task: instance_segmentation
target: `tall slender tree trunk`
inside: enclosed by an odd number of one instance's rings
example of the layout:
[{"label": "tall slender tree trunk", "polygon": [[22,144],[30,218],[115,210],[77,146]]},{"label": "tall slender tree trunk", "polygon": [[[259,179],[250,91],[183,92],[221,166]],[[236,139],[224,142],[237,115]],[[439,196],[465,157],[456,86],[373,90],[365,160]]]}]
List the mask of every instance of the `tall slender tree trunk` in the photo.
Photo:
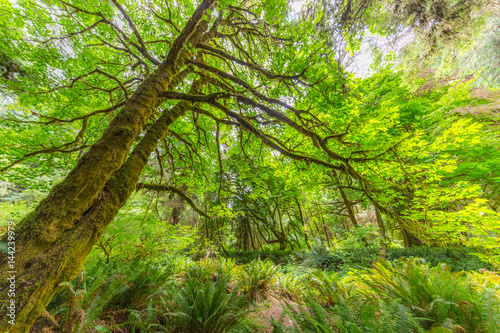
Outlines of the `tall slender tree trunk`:
[{"label": "tall slender tree trunk", "polygon": [[300,202],[297,198],[295,200],[298,206],[300,220],[301,220],[303,232],[304,234],[304,239],[305,243],[309,250],[310,248],[311,250],[311,245],[310,243],[309,236],[306,223],[304,218],[303,213]]},{"label": "tall slender tree trunk", "polygon": [[247,216],[246,219],[246,223],[248,227],[250,239],[252,247],[252,250],[255,251],[256,249],[253,237],[252,229],[251,225],[250,220]]},{"label": "tall slender tree trunk", "polygon": [[326,225],[323,214],[323,213],[320,209],[320,213],[322,224],[323,229],[325,234],[328,247],[331,247],[331,242],[329,232]]},{"label": "tall slender tree trunk", "polygon": [[332,170],[333,176],[333,178],[341,195],[341,197],[344,203],[344,205],[348,214],[348,216],[352,223],[355,228],[359,227],[355,214],[352,203],[347,197],[347,195],[344,190],[339,178],[336,172]]},{"label": "tall slender tree trunk", "polygon": [[[169,197],[169,198],[173,204],[173,208],[171,212],[170,224],[174,225],[178,225],[180,223],[180,219],[181,215],[185,208],[184,204],[184,200],[182,197],[178,196],[176,198],[175,193],[172,192]],[[184,193],[187,189],[187,185],[183,184],[181,188],[181,189]]]},{"label": "tall slender tree trunk", "polygon": [[[334,180],[340,193],[350,220],[355,228],[359,228],[359,224],[356,218],[352,202],[348,199],[347,195],[344,190],[343,186],[335,170],[332,171],[332,172]],[[365,246],[368,246],[368,242],[366,238],[362,236],[362,241]]]},{"label": "tall slender tree trunk", "polygon": [[[59,288],[60,283],[72,280],[79,272],[88,254],[135,188],[138,179],[159,139],[166,134],[169,125],[184,113],[187,105],[184,101],[163,114],[148,131],[124,163],[130,149],[146,122],[153,112],[163,101],[159,94],[173,86],[172,81],[186,61],[193,54],[184,46],[189,42],[194,45],[199,42],[207,24],[200,25],[205,14],[217,0],[205,0],[196,10],[178,37],[174,42],[166,59],[151,76],[146,79],[133,94],[100,138],[78,162],[76,166],[60,184],[54,187],[48,196],[27,216],[16,227],[16,248],[15,263],[10,267],[6,254],[0,256],[0,332],[26,333],[33,323]],[[8,271],[15,271],[15,320],[10,322],[7,306],[12,298],[8,297],[10,286],[6,279],[12,275]],[[7,241],[7,234],[1,240]]]},{"label": "tall slender tree trunk", "polygon": [[381,258],[386,259],[387,255],[387,247],[388,241],[386,232],[384,222],[380,213],[379,209],[375,206],[374,207],[375,212],[376,216],[376,219],[380,235],[382,239],[381,243],[381,247],[380,254]]}]

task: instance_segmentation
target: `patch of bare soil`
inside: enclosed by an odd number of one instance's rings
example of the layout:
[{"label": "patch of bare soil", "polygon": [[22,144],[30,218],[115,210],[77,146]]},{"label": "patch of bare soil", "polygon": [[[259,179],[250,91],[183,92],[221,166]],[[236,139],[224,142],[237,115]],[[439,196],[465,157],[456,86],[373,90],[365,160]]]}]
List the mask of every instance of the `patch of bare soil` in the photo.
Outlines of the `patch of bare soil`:
[{"label": "patch of bare soil", "polygon": [[[273,329],[271,325],[272,319],[276,322],[279,322],[282,317],[283,313],[283,309],[280,301],[274,298],[270,298],[267,300],[270,306],[263,306],[255,315],[261,318],[264,325],[269,327],[263,332],[272,332]],[[287,315],[285,315],[282,322],[284,327],[294,327],[290,317]],[[292,301],[287,302],[296,310],[298,310],[298,305]]]}]

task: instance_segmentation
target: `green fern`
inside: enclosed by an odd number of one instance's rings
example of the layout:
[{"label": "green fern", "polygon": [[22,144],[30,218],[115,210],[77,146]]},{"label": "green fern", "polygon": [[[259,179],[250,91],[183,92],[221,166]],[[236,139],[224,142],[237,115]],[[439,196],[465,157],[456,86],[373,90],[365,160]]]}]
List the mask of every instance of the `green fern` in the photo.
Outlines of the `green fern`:
[{"label": "green fern", "polygon": [[303,285],[301,276],[296,276],[291,273],[284,274],[278,271],[273,278],[273,287],[276,293],[280,296],[286,298],[290,300],[298,300],[303,293]]},{"label": "green fern", "polygon": [[141,311],[135,310],[131,310],[129,316],[129,321],[119,326],[126,326],[130,328],[132,332],[141,331],[139,332],[147,333],[166,332],[169,330],[163,325],[157,323],[157,318],[161,315],[161,311],[155,307],[150,303],[145,309]]},{"label": "green fern", "polygon": [[274,332],[284,332],[283,323],[284,318],[287,314],[291,318],[293,325],[293,332],[308,332],[331,333],[337,332],[331,326],[332,317],[330,313],[318,303],[314,300],[313,296],[309,293],[306,303],[306,307],[299,304],[293,305],[286,301],[282,304],[283,308],[283,312],[278,322],[273,324],[274,328]]},{"label": "green fern", "polygon": [[167,318],[176,329],[188,333],[202,332],[209,333],[221,333],[225,332],[235,325],[241,317],[247,314],[248,302],[247,298],[235,288],[230,293],[228,290],[227,280],[217,281],[208,281],[204,282],[196,279],[189,279],[179,292],[173,294],[173,301],[169,306],[168,301],[163,303],[168,308],[176,309],[172,312],[167,313]]},{"label": "green fern", "polygon": [[426,330],[436,325],[442,325],[445,321],[450,320],[464,327],[466,331],[475,332],[479,330],[480,325],[479,310],[477,304],[477,296],[466,283],[465,273],[453,273],[442,267],[429,268],[427,265],[423,265],[416,260],[405,260],[407,261],[383,262],[378,262],[373,269],[369,269],[362,275],[361,280],[368,288],[364,292],[366,297],[373,297],[373,295],[389,300],[400,300],[403,305],[407,307],[413,315],[423,319],[421,324]]},{"label": "green fern", "polygon": [[64,290],[55,297],[47,308],[50,314],[59,320],[60,326],[64,328],[65,332],[89,332],[101,315],[112,312],[116,309],[132,310],[145,308],[149,295],[156,292],[159,288],[171,283],[171,272],[167,271],[156,265],[131,261],[126,264],[115,262],[106,265],[101,261],[97,261],[71,283],[67,282],[61,284]]},{"label": "green fern", "polygon": [[129,288],[129,285],[123,285],[123,276],[114,276],[106,279],[103,276],[98,278],[90,284],[82,285],[78,280],[73,284],[66,282],[61,284],[65,291],[67,296],[66,302],[57,307],[52,315],[61,318],[61,326],[67,332],[80,333],[84,333],[88,332],[111,299]]},{"label": "green fern", "polygon": [[491,288],[486,288],[482,295],[481,302],[481,316],[483,320],[485,328],[487,333],[500,333],[500,300],[496,294],[495,289]]},{"label": "green fern", "polygon": [[244,272],[240,278],[240,282],[242,289],[246,292],[250,299],[254,300],[270,293],[273,280],[277,272],[277,266],[273,262],[266,258],[264,261],[256,260],[249,262],[244,268]]}]

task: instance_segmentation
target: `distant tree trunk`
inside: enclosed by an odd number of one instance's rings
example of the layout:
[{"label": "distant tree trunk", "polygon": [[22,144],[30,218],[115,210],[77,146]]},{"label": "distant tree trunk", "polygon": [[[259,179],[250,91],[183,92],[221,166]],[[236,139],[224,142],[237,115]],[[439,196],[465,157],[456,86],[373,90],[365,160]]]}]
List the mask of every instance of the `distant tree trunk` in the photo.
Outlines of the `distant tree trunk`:
[{"label": "distant tree trunk", "polygon": [[408,230],[403,226],[401,226],[400,229],[401,230],[405,246],[405,247],[422,246],[423,244],[423,242],[416,236],[410,231]]},{"label": "distant tree trunk", "polygon": [[[278,228],[279,220],[277,223],[275,216],[277,211],[276,207],[274,213],[270,209],[254,209],[249,206],[243,201],[246,208],[246,214],[254,218],[254,221],[258,227],[257,231],[258,230],[263,240],[268,244],[275,243],[279,243],[280,250],[286,249],[287,244],[292,245],[286,234],[279,229]],[[268,235],[267,239],[260,228],[261,225]],[[262,213],[269,210],[269,214]],[[273,220],[269,223],[269,218]],[[275,238],[271,239],[273,235]],[[260,220],[260,223],[256,222]],[[269,208],[269,206],[264,207]]]},{"label": "distant tree trunk", "polygon": [[324,217],[322,212],[320,210],[322,224],[324,232],[325,232],[326,239],[328,247],[331,247],[331,239],[325,222]]},{"label": "distant tree trunk", "polygon": [[[352,202],[348,199],[347,195],[344,190],[343,186],[335,170],[332,171],[333,178],[341,195],[341,197],[343,201],[350,220],[355,228],[358,228],[359,226],[358,222],[356,218]],[[369,245],[367,240],[364,236],[361,239],[365,247]]]},{"label": "distant tree trunk", "polygon": [[352,223],[355,228],[359,227],[355,214],[352,203],[347,197],[339,178],[336,172],[332,170],[333,178],[335,181],[338,190],[344,203],[344,205],[348,214],[348,216]]},{"label": "distant tree trunk", "polygon": [[[322,235],[322,232],[320,228],[319,221],[317,221],[313,219],[311,223],[315,228],[316,229],[314,235],[319,239],[322,246],[326,246],[325,245]],[[309,207],[309,215],[311,218],[314,217],[313,208],[311,207]]]},{"label": "distant tree trunk", "polygon": [[252,248],[253,252],[254,250],[255,252],[256,248],[254,240],[254,237],[252,231],[252,227],[250,221],[250,220],[247,216],[246,218],[246,222],[248,226],[250,239]]},{"label": "distant tree trunk", "polygon": [[376,206],[374,206],[375,213],[376,215],[376,219],[379,230],[380,235],[382,239],[381,243],[381,247],[380,254],[381,258],[386,259],[387,255],[387,247],[388,241],[384,224],[384,222],[380,213],[380,212]]},{"label": "distant tree trunk", "polygon": [[250,251],[250,246],[251,246],[253,242],[251,238],[251,227],[249,222],[249,218],[247,216],[243,217],[240,217],[239,222],[237,225],[236,234],[237,241],[236,243],[236,247],[240,250],[246,251]]},{"label": "distant tree trunk", "polygon": [[259,234],[255,234],[255,239],[257,243],[257,249],[262,249],[262,236],[260,237],[258,236],[262,234],[261,233],[260,228],[258,223],[252,219],[249,220],[252,221],[253,221],[255,225],[255,229],[257,230]]},{"label": "distant tree trunk", "polygon": [[[184,199],[181,197],[175,197],[175,193],[172,192],[169,197],[173,203],[173,207],[172,209],[170,223],[173,225],[178,225],[180,222],[180,217],[182,213],[184,210]],[[183,184],[181,188],[181,189],[184,193],[187,189],[187,185]]]},{"label": "distant tree trunk", "polygon": [[299,213],[300,220],[302,224],[304,236],[304,239],[306,246],[309,248],[307,249],[311,249],[311,246],[308,233],[306,222],[305,222],[302,209],[301,206],[300,201],[296,198],[295,200],[297,204]]},{"label": "distant tree trunk", "polygon": [[[280,235],[282,235],[282,238],[285,239],[286,235],[284,230],[281,212],[279,208],[279,203],[277,200],[276,204],[276,208],[278,217],[278,221],[280,230]],[[293,247],[287,238],[285,242],[284,240],[283,244],[280,243],[280,249],[282,246],[284,251],[286,248],[286,242],[290,243],[291,247],[293,248]]]},{"label": "distant tree trunk", "polygon": [[[129,150],[148,119],[163,100],[159,95],[173,85],[173,80],[183,64],[191,55],[185,45],[189,42],[194,44],[200,40],[207,23],[200,25],[204,15],[214,4],[216,0],[205,0],[197,9],[173,44],[165,61],[143,82],[114,119],[100,138],[78,162],[76,166],[61,183],[54,187],[48,196],[38,205],[34,211],[23,219],[16,227],[16,256],[15,260],[16,280],[16,314],[15,327],[8,323],[7,308],[9,285],[6,281],[13,269],[9,267],[7,256],[2,253],[0,260],[0,332],[26,333],[59,288],[60,283],[71,280],[78,274],[94,244],[99,240],[107,226],[135,189],[139,176],[146,165],[150,154],[155,150],[158,140],[166,134],[169,125],[185,112],[187,103],[182,102],[170,110],[166,111],[146,133],[129,156]],[[2,238],[3,243],[7,241],[7,235]]]},{"label": "distant tree trunk", "polygon": [[[407,247],[420,246],[424,243],[412,232],[402,223],[396,220],[397,224],[398,223],[403,239],[406,248]],[[393,207],[392,209],[396,216],[400,216],[402,215],[400,207]]]},{"label": "distant tree trunk", "polygon": [[184,207],[183,203],[182,198],[178,198],[180,202],[177,202],[173,204],[177,205],[172,209],[170,223],[175,226],[176,224],[177,226],[180,222],[180,217],[182,213]]},{"label": "distant tree trunk", "polygon": [[283,225],[282,216],[281,212],[279,208],[279,204],[280,203],[276,202],[276,207],[278,215],[278,219],[281,233],[284,235],[285,233]]}]

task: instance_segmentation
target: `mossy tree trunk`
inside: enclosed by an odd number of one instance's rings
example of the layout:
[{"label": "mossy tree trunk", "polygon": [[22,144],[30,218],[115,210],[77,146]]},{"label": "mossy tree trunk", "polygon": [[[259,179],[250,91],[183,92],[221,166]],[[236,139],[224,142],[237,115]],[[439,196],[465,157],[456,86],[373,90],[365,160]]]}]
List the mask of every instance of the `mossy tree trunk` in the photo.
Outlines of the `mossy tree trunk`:
[{"label": "mossy tree trunk", "polygon": [[[160,97],[161,93],[179,83],[173,81],[189,58],[193,56],[193,51],[184,46],[188,43],[193,45],[199,43],[208,24],[202,18],[217,0],[204,0],[196,10],[174,42],[164,62],[138,88],[110,124],[101,137],[78,162],[76,166],[61,183],[54,187],[46,198],[27,216],[16,227],[16,242],[15,269],[9,268],[7,255],[2,254],[0,258],[0,332],[26,333],[56,292],[61,282],[70,281],[78,274],[87,256],[102,235],[108,225],[136,187],[137,181],[159,139],[166,134],[169,125],[184,113],[188,105],[187,102],[181,102],[175,107],[165,112],[146,133],[139,143],[129,155],[130,148],[155,110],[165,100]],[[10,325],[7,310],[9,286],[7,283],[8,271],[16,270],[16,310],[15,325]],[[7,241],[7,234],[1,241]]]}]

